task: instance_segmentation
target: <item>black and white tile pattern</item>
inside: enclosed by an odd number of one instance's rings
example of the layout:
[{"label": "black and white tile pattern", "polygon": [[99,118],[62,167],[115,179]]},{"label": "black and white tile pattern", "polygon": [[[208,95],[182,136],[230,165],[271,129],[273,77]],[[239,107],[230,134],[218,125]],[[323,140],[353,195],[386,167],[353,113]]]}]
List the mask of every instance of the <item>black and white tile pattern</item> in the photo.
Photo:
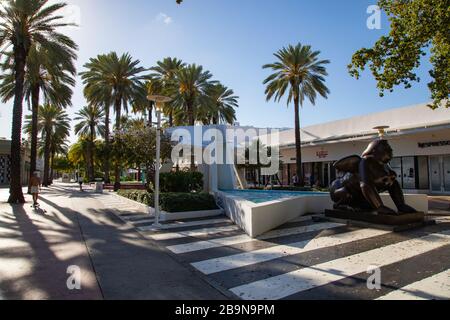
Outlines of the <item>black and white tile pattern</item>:
[{"label": "black and white tile pattern", "polygon": [[[151,226],[154,220],[140,210],[131,208],[129,202],[122,202],[117,198],[108,202],[122,219],[135,226],[140,233],[158,242],[183,263],[190,265],[212,282],[244,300],[319,299],[450,299],[450,221],[445,220],[435,225],[416,230],[399,233],[372,229],[355,228],[332,222],[314,222],[311,217],[302,217],[256,239],[250,238],[224,216],[164,223],[162,230],[154,230]],[[374,266],[380,268],[382,284],[380,290],[367,289],[368,269]]]},{"label": "black and white tile pattern", "polygon": [[11,163],[10,156],[8,155],[0,155],[0,184],[7,184],[10,182],[11,168]]}]

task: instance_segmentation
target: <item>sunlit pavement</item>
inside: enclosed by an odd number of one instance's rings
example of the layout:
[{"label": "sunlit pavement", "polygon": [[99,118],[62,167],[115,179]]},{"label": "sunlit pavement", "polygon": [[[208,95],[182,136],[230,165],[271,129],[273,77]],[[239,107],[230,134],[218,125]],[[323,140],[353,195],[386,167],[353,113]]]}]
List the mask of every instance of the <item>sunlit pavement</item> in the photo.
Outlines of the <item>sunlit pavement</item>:
[{"label": "sunlit pavement", "polygon": [[[149,240],[142,237],[131,227],[126,225],[97,200],[95,194],[88,190],[82,193],[78,191],[75,185],[56,184],[53,188],[44,189],[40,203],[41,209],[35,211],[31,206],[31,196],[26,195],[27,201],[25,205],[10,205],[6,203],[8,196],[8,189],[0,189],[0,299],[167,299],[224,299],[223,295],[200,278],[195,276],[192,271],[180,264]],[[81,270],[81,289],[75,288],[77,274],[73,270]]]},{"label": "sunlit pavement", "polygon": [[[194,300],[235,298],[252,299],[331,299],[424,298],[447,297],[450,293],[449,259],[450,244],[446,239],[450,223],[450,197],[440,196],[430,197],[430,212],[440,222],[438,226],[396,235],[374,230],[355,230],[330,224],[316,224],[311,221],[293,221],[261,239],[251,239],[224,217],[165,224],[167,229],[156,234],[146,229],[152,223],[143,208],[106,192],[100,196],[87,187],[82,193],[75,184],[56,184],[43,191],[40,210],[31,209],[31,197],[27,195],[27,205],[7,205],[8,189],[0,189],[0,299],[189,299]],[[382,291],[370,291],[365,286],[366,273],[338,280],[334,272],[315,275],[322,280],[312,285],[301,276],[303,272],[319,272],[314,268],[318,264],[336,270],[341,266],[343,272],[350,272],[363,257],[368,261],[376,254],[378,248],[384,250],[383,287]],[[81,289],[73,288],[74,268],[81,270]],[[443,232],[445,242],[430,241]],[[341,263],[355,258],[355,263],[344,268]],[[413,247],[403,250],[410,242]],[[387,254],[394,249],[397,254]],[[421,243],[427,248],[417,247]]]}]

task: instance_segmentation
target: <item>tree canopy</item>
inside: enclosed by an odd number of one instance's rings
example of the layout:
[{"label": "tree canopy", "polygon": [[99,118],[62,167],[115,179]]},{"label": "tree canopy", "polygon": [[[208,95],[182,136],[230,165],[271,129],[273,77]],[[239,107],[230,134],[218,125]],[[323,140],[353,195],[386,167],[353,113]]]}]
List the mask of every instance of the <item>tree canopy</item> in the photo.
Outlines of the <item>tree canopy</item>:
[{"label": "tree canopy", "polygon": [[349,71],[352,76],[358,79],[368,65],[377,82],[377,86],[382,97],[386,90],[392,92],[396,86],[402,85],[406,88],[410,88],[414,82],[419,82],[420,78],[416,73],[416,69],[420,66],[422,58],[429,54],[432,68],[429,72],[432,80],[428,85],[433,103],[429,106],[435,109],[441,105],[450,108],[449,94],[450,82],[450,0],[378,0],[378,6],[387,13],[391,26],[389,35],[381,37],[372,48],[362,48],[355,53],[349,66]]}]

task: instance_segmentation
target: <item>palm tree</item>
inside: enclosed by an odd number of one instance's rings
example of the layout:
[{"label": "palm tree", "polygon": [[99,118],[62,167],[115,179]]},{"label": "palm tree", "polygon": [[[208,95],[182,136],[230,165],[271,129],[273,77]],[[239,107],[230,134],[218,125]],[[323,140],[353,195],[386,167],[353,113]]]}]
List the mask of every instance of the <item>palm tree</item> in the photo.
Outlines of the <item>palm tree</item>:
[{"label": "palm tree", "polygon": [[104,135],[105,145],[105,154],[103,166],[103,169],[105,173],[105,183],[110,183],[110,107],[112,104],[112,89],[109,85],[105,85],[103,80],[105,72],[105,67],[107,64],[108,55],[100,55],[95,58],[91,58],[89,62],[83,66],[88,70],[81,73],[84,85],[84,94],[89,103],[103,106],[105,117],[105,131]]},{"label": "palm tree", "polygon": [[55,13],[65,7],[66,3],[59,3],[47,6],[49,0],[6,0],[4,5],[0,7],[0,19],[2,22],[0,25],[0,58],[2,58],[7,49],[11,48],[14,65],[14,99],[12,129],[11,156],[11,178],[9,203],[24,203],[25,201],[22,190],[21,181],[21,140],[23,105],[25,72],[26,62],[30,49],[34,44],[38,44],[47,50],[55,52],[65,51],[76,48],[76,44],[68,37],[56,31],[57,28],[72,25],[61,21],[63,17]]},{"label": "palm tree", "polygon": [[319,60],[318,57],[321,51],[312,51],[310,46],[304,46],[299,43],[295,46],[290,45],[283,48],[273,55],[279,60],[271,64],[264,65],[263,68],[269,68],[275,72],[263,82],[267,85],[265,93],[268,102],[273,97],[275,101],[280,101],[284,95],[288,92],[287,103],[289,104],[294,100],[295,115],[296,164],[297,174],[300,177],[301,185],[304,185],[303,176],[301,145],[300,118],[300,106],[302,106],[306,98],[314,105],[318,94],[326,99],[330,91],[325,84],[325,78],[328,74],[324,65],[331,62],[328,60]]},{"label": "palm tree", "polygon": [[[176,58],[166,57],[162,61],[158,61],[156,66],[149,69],[154,72],[150,76],[153,81],[158,81],[163,88],[161,93],[167,95],[171,95],[176,89],[176,75],[181,69],[185,68],[186,64],[182,62],[182,60]],[[168,115],[169,119],[169,127],[173,127],[173,119],[176,105],[172,103],[166,103],[165,105],[164,114]],[[153,87],[148,87],[149,94],[155,91]]]},{"label": "palm tree", "polygon": [[218,83],[209,87],[206,93],[207,99],[209,103],[200,111],[201,117],[203,120],[204,124],[233,124],[236,120],[236,113],[235,109],[238,108],[238,101],[237,101],[239,97],[235,96],[233,90],[228,88],[220,83]]},{"label": "palm tree", "polygon": [[75,133],[80,136],[88,138],[88,176],[90,181],[93,181],[95,177],[94,166],[95,140],[97,136],[103,136],[105,132],[105,128],[104,121],[105,114],[103,110],[96,105],[92,105],[86,106],[76,113],[77,117],[73,120],[81,121],[75,125]]},{"label": "palm tree", "polygon": [[[176,94],[173,103],[181,109],[187,114],[188,125],[193,126],[195,125],[196,117],[196,108],[206,96],[206,92],[209,86],[214,83],[209,80],[213,77],[209,71],[204,71],[202,66],[198,66],[194,63],[183,68],[176,72]],[[191,153],[191,171],[195,171],[195,157],[193,149],[194,147],[192,144]]]},{"label": "palm tree", "polygon": [[[74,75],[77,73],[73,62],[76,57],[75,51],[67,48],[65,52],[54,52],[41,47],[39,44],[35,44],[31,47],[27,58],[25,74],[24,89],[24,96],[30,106],[31,103],[32,119],[31,144],[30,167],[30,174],[33,174],[36,170],[38,136],[37,124],[38,110],[41,93],[45,102],[64,107],[71,105],[71,98],[73,93],[71,87],[75,85]],[[0,76],[0,92],[3,102],[6,102],[14,97],[14,64],[12,59],[7,59],[2,66],[2,70],[4,74]]]},{"label": "palm tree", "polygon": [[65,130],[58,130],[51,136],[50,147],[50,167],[49,184],[53,184],[54,173],[55,161],[55,157],[58,155],[63,155],[67,153],[68,147],[67,140],[67,136]]},{"label": "palm tree", "polygon": [[[119,57],[115,52],[108,53],[110,54],[97,56],[84,66],[88,70],[81,73],[85,89],[86,97],[90,103],[98,104],[97,99],[101,100],[105,105],[111,103],[114,105],[114,110],[116,114],[116,119],[115,127],[118,132],[121,126],[121,113],[123,108],[128,113],[128,105],[137,99],[141,88],[141,81],[146,78],[140,74],[146,69],[139,67],[140,61],[134,59],[127,53]],[[115,179],[114,190],[120,189],[120,172],[119,161],[115,162]],[[109,120],[105,127],[109,134]]]},{"label": "palm tree", "polygon": [[[47,187],[50,183],[49,175],[50,167],[50,161],[52,149],[52,140],[53,140],[55,144],[66,139],[70,133],[70,119],[65,111],[61,107],[49,104],[46,104],[39,107],[38,114],[38,132],[40,132],[43,142],[42,146],[44,157],[44,168],[43,185]],[[25,127],[25,131],[30,135],[32,128],[32,116],[26,116],[27,121]],[[56,153],[56,147],[53,147],[54,148]]]},{"label": "palm tree", "polygon": [[154,102],[149,100],[148,99],[148,95],[153,95],[162,94],[164,90],[162,82],[157,79],[150,79],[142,83],[138,93],[136,97],[132,104],[133,109],[133,113],[140,113],[147,118],[147,122],[149,127],[151,127],[153,123],[153,118]]}]

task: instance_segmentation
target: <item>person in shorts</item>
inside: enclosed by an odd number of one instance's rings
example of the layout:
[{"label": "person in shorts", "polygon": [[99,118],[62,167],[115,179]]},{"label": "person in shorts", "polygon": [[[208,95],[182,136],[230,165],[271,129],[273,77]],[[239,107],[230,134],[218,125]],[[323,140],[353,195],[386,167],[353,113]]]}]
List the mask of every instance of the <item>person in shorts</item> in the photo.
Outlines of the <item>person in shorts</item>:
[{"label": "person in shorts", "polygon": [[38,201],[39,193],[41,185],[41,180],[39,176],[39,171],[38,173],[37,171],[33,173],[33,175],[30,180],[30,188],[33,199],[33,206],[38,206]]},{"label": "person in shorts", "polygon": [[83,179],[81,175],[78,177],[78,181],[79,187],[80,192],[83,192]]}]

